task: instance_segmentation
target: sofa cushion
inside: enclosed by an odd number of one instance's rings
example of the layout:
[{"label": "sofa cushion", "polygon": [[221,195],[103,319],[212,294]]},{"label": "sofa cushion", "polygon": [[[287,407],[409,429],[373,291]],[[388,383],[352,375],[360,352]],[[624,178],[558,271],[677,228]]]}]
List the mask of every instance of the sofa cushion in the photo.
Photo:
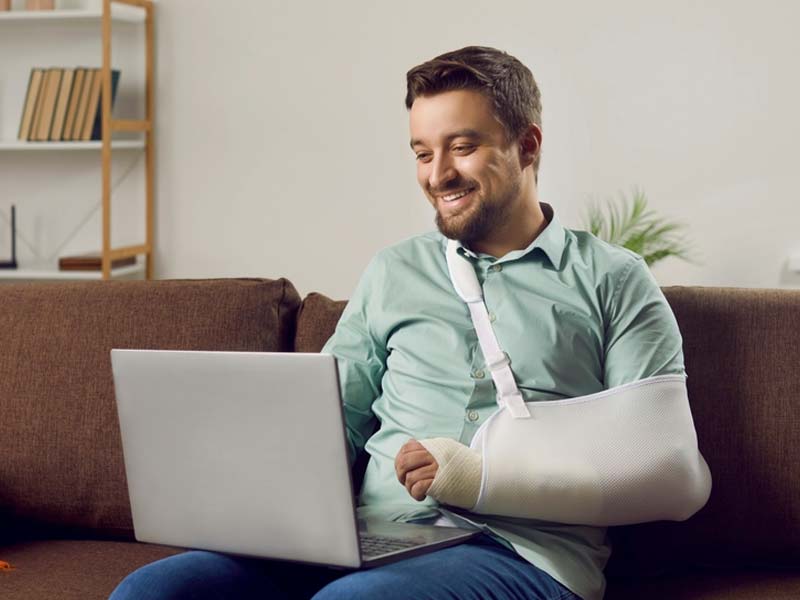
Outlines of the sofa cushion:
[{"label": "sofa cushion", "polygon": [[56,526],[71,534],[130,537],[132,527],[114,396],[109,352],[113,348],[261,351],[291,351],[299,295],[288,280],[241,279],[237,280],[121,281],[45,284],[0,284],[0,485],[0,536],[13,526],[27,536],[34,529],[52,530]]},{"label": "sofa cushion", "polygon": [[49,598],[64,600],[105,600],[124,577],[136,569],[157,560],[183,552],[179,549],[156,545],[126,542],[96,541],[38,540],[18,543],[7,546],[0,545],[0,558],[12,565],[14,570],[0,571],[0,588],[3,600],[34,600]]},{"label": "sofa cushion", "polygon": [[312,293],[305,297],[298,312],[294,351],[299,352],[307,352],[318,353],[333,333],[337,323],[348,301],[339,301],[333,300],[320,293]]}]

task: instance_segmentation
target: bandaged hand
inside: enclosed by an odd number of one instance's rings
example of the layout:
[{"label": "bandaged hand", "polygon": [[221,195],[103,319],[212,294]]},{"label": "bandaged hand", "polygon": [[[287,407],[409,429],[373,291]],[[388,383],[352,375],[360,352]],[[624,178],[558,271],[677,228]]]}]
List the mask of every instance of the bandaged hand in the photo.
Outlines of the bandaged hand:
[{"label": "bandaged hand", "polygon": [[395,459],[395,468],[397,477],[401,484],[405,486],[409,494],[416,500],[420,501],[425,498],[438,470],[438,463],[420,442],[412,439],[401,447]]},{"label": "bandaged hand", "polygon": [[466,509],[472,509],[477,502],[480,491],[482,468],[482,458],[479,453],[456,441],[448,438],[431,438],[418,442],[433,458],[438,465],[433,481],[427,488],[427,496],[431,497],[442,503]]}]

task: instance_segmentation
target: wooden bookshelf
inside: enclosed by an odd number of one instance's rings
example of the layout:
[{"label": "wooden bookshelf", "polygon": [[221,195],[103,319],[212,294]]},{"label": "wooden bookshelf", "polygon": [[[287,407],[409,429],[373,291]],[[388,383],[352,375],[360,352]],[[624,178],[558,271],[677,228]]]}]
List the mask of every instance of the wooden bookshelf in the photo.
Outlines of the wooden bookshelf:
[{"label": "wooden bookshelf", "polygon": [[[102,0],[102,11],[82,10],[23,11],[19,10],[0,12],[0,27],[4,21],[25,21],[51,23],[97,22],[102,42],[101,92],[102,128],[101,141],[36,141],[0,140],[0,152],[99,151],[101,171],[101,245],[102,269],[98,272],[59,271],[56,267],[49,269],[24,268],[13,270],[0,269],[0,280],[45,280],[106,279],[143,272],[145,280],[153,278],[154,167],[154,31],[154,8],[152,0]],[[139,24],[145,28],[145,117],[139,120],[113,119],[111,112],[111,56],[112,22]],[[145,150],[145,240],[140,244],[123,247],[114,247],[111,237],[111,164],[112,150]],[[112,270],[111,265],[115,258],[137,257],[137,265]],[[138,133],[139,139],[112,139],[117,132]]]}]

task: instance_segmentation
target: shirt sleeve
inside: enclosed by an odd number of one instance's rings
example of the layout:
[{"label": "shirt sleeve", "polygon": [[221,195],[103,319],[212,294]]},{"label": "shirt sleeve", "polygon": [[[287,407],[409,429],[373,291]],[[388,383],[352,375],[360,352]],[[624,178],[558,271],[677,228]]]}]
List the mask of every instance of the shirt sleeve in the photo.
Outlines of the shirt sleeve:
[{"label": "shirt sleeve", "polygon": [[604,354],[604,381],[606,389],[653,376],[668,374],[685,374],[681,335],[674,315],[666,299],[643,259],[637,256],[627,263],[619,278],[615,278],[609,317],[607,321]]},{"label": "shirt sleeve", "polygon": [[375,313],[369,308],[379,302],[380,282],[380,268],[376,257],[365,270],[337,325],[334,333],[320,352],[330,354],[336,357],[345,418],[349,457],[351,468],[357,455],[363,448],[377,425],[377,420],[372,410],[372,404],[381,393],[381,381],[386,368],[387,346],[375,335],[368,316]]}]

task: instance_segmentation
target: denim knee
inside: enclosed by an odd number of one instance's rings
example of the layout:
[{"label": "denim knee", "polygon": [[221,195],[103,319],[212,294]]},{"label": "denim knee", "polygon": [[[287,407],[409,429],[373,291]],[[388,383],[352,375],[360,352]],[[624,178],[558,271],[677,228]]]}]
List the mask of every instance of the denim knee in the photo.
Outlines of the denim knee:
[{"label": "denim knee", "polygon": [[263,597],[265,593],[275,593],[266,574],[251,560],[205,551],[189,551],[148,564],[128,575],[111,594],[108,600],[163,600],[192,598],[199,600],[214,600],[234,597],[238,598]]}]

